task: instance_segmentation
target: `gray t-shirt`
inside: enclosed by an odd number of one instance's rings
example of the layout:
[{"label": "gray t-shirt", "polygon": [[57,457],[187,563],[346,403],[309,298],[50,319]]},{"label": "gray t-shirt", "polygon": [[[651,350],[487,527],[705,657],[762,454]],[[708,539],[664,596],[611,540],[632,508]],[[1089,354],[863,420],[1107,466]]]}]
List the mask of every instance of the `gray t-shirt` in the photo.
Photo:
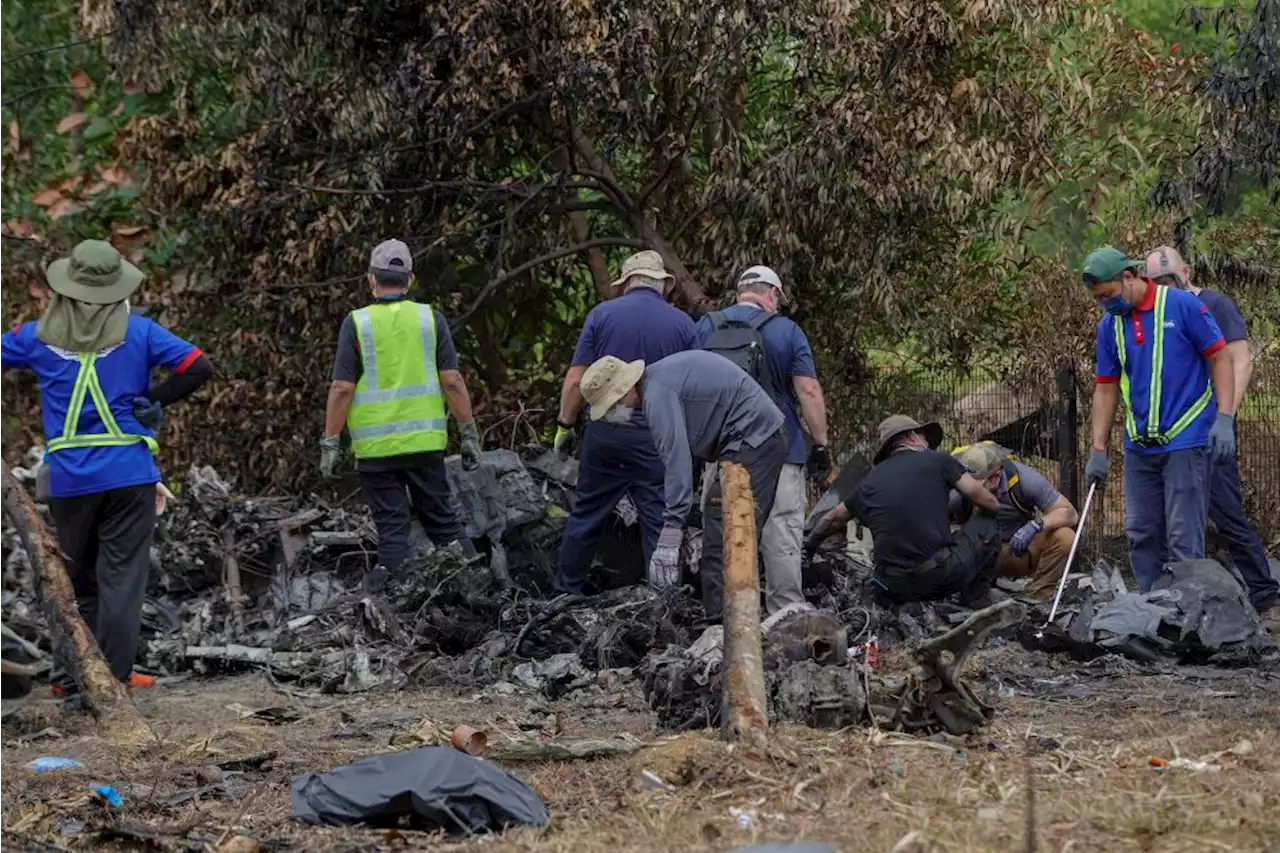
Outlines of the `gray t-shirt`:
[{"label": "gray t-shirt", "polygon": [[665,466],[665,500],[664,525],[683,526],[693,503],[693,462],[713,462],[745,445],[755,449],[783,427],[784,416],[760,385],[737,365],[717,353],[700,350],[690,350],[672,355],[647,366],[640,385],[644,413],[656,448]]},{"label": "gray t-shirt", "polygon": [[[1063,496],[1046,478],[1032,467],[1013,460],[1013,466],[1019,477],[1018,491],[1023,507],[1019,507],[1010,494],[1007,477],[1003,475],[995,496],[999,504],[997,516],[1002,542],[1008,542],[1021,526],[1033,518],[1035,509],[1046,514]],[[950,505],[953,515],[965,505],[965,499],[953,489],[950,495]]]}]

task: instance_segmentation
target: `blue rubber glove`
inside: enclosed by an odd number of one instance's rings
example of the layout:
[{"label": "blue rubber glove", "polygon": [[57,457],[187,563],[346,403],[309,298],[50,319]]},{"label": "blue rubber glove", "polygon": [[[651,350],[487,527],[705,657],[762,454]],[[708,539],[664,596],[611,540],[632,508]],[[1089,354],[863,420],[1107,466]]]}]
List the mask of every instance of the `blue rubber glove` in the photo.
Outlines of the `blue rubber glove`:
[{"label": "blue rubber glove", "polygon": [[1012,552],[1019,556],[1026,554],[1033,538],[1044,529],[1043,520],[1033,519],[1025,524],[1016,532],[1009,542]]},{"label": "blue rubber glove", "polygon": [[159,430],[163,423],[163,411],[161,405],[145,396],[136,396],[131,403],[134,417],[141,425],[154,432]]},{"label": "blue rubber glove", "polygon": [[1086,485],[1092,485],[1096,484],[1100,487],[1105,486],[1107,477],[1108,461],[1106,450],[1092,449],[1085,470]]},{"label": "blue rubber glove", "polygon": [[1219,412],[1209,434],[1209,448],[1215,462],[1224,462],[1234,457],[1236,452],[1236,442],[1234,426],[1234,416]]}]

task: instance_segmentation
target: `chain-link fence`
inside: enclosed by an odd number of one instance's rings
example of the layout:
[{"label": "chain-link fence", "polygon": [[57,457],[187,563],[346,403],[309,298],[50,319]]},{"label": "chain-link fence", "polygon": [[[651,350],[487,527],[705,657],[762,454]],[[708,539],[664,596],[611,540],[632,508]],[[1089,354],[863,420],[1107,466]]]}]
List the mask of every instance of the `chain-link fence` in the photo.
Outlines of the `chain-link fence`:
[{"label": "chain-link fence", "polygon": [[[922,421],[936,420],[945,428],[944,450],[981,439],[993,440],[1012,450],[1051,479],[1078,508],[1084,507],[1083,466],[1088,457],[1090,438],[1091,365],[1062,364],[1055,371],[1015,365],[1002,369],[987,368],[965,372],[928,367],[899,358],[876,366],[868,382],[847,400],[836,401],[833,407],[844,452],[869,456],[875,445],[875,424],[887,414],[906,413]],[[1273,556],[1280,548],[1280,344],[1254,347],[1254,373],[1238,419],[1239,462],[1247,514]],[[1112,427],[1110,479],[1105,491],[1095,496],[1084,540],[1091,552],[1116,557],[1126,554],[1123,484],[1123,425],[1119,415]]]}]

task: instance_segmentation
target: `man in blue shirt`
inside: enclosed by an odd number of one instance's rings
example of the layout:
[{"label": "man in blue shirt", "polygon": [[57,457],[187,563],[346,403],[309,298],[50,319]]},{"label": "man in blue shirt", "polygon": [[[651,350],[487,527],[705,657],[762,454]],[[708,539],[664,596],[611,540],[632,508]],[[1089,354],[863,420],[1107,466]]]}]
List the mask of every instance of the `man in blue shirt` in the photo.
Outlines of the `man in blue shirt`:
[{"label": "man in blue shirt", "polygon": [[1148,592],[1159,576],[1164,562],[1204,557],[1210,459],[1234,455],[1234,393],[1231,366],[1221,331],[1206,307],[1190,293],[1158,286],[1144,275],[1145,262],[1131,260],[1118,250],[1107,246],[1090,253],[1083,268],[1083,280],[1106,313],[1098,325],[1095,348],[1096,380],[1092,409],[1092,449],[1085,473],[1090,485],[1105,485],[1110,429],[1121,397],[1125,404],[1124,493],[1133,572],[1140,591]]},{"label": "man in blue shirt", "polygon": [[[1271,572],[1261,541],[1245,514],[1237,455],[1233,454],[1212,465],[1210,481],[1209,515],[1225,539],[1232,561],[1245,581],[1255,608],[1269,621],[1280,625],[1280,587]],[[1147,275],[1158,284],[1182,289],[1196,295],[1207,308],[1219,326],[1226,342],[1225,350],[1231,362],[1234,385],[1234,404],[1238,412],[1251,379],[1253,370],[1247,325],[1236,304],[1224,294],[1194,286],[1191,270],[1175,247],[1161,246],[1147,256]]]},{"label": "man in blue shirt", "polygon": [[[70,257],[52,262],[46,274],[52,294],[39,322],[27,322],[0,337],[0,362],[4,369],[25,368],[35,372],[39,381],[49,476],[49,504],[61,550],[66,554],[81,613],[92,630],[114,676],[133,687],[152,687],[155,678],[133,673],[156,509],[156,484],[161,480],[153,456],[159,450],[154,436],[162,421],[162,409],[191,393],[213,375],[213,367],[199,349],[151,321],[130,313],[128,299],[145,277],[107,242],[91,240],[78,243]],[[55,680],[55,692],[66,694],[76,691],[64,660],[57,661],[64,673]],[[151,389],[151,369],[159,366],[171,370],[170,378]]]},{"label": "man in blue shirt", "polygon": [[[805,465],[808,460],[811,477],[824,486],[831,469],[827,447],[828,429],[824,398],[816,373],[813,355],[805,334],[794,321],[777,313],[786,296],[780,279],[775,271],[762,265],[748,268],[738,279],[736,304],[698,320],[696,345],[705,349],[716,331],[717,314],[730,321],[749,323],[758,317],[765,358],[762,368],[769,373],[762,385],[784,416],[788,453],[779,480],[773,506],[760,536],[760,555],[766,578],[766,609],[771,614],[788,605],[804,601],[801,574],[806,497]],[[812,441],[811,451],[800,421],[802,416]],[[711,477],[706,478],[704,493],[709,490]]]},{"label": "man in blue shirt", "polygon": [[[649,431],[642,408],[637,408],[626,424],[593,419],[586,426],[579,457],[577,499],[563,535],[555,587],[559,592],[580,593],[605,524],[622,496],[629,492],[640,517],[645,566],[649,565],[663,527],[664,495],[664,468]],[[667,303],[666,292],[674,280],[657,251],[642,251],[627,258],[615,286],[622,294],[593,308],[587,317],[563,384],[554,447],[563,456],[567,456],[573,443],[575,424],[583,404],[581,381],[588,367],[607,356],[650,364],[692,347],[695,327],[688,315]]]}]

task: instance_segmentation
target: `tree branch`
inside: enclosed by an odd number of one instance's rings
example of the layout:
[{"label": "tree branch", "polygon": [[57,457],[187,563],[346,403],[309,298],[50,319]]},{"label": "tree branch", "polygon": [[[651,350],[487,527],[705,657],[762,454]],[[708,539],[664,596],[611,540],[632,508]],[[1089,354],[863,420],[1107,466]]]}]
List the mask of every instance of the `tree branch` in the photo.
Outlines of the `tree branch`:
[{"label": "tree branch", "polygon": [[58,51],[81,45],[92,43],[114,35],[115,31],[113,30],[85,39],[57,44],[45,47],[33,49],[4,59],[0,65],[7,65],[32,56]]},{"label": "tree branch", "polygon": [[639,240],[627,238],[598,238],[547,253],[524,263],[488,282],[469,306],[456,318],[451,321],[451,325],[455,328],[465,324],[494,292],[500,287],[540,265],[596,248],[617,247],[646,248],[647,244]]}]

